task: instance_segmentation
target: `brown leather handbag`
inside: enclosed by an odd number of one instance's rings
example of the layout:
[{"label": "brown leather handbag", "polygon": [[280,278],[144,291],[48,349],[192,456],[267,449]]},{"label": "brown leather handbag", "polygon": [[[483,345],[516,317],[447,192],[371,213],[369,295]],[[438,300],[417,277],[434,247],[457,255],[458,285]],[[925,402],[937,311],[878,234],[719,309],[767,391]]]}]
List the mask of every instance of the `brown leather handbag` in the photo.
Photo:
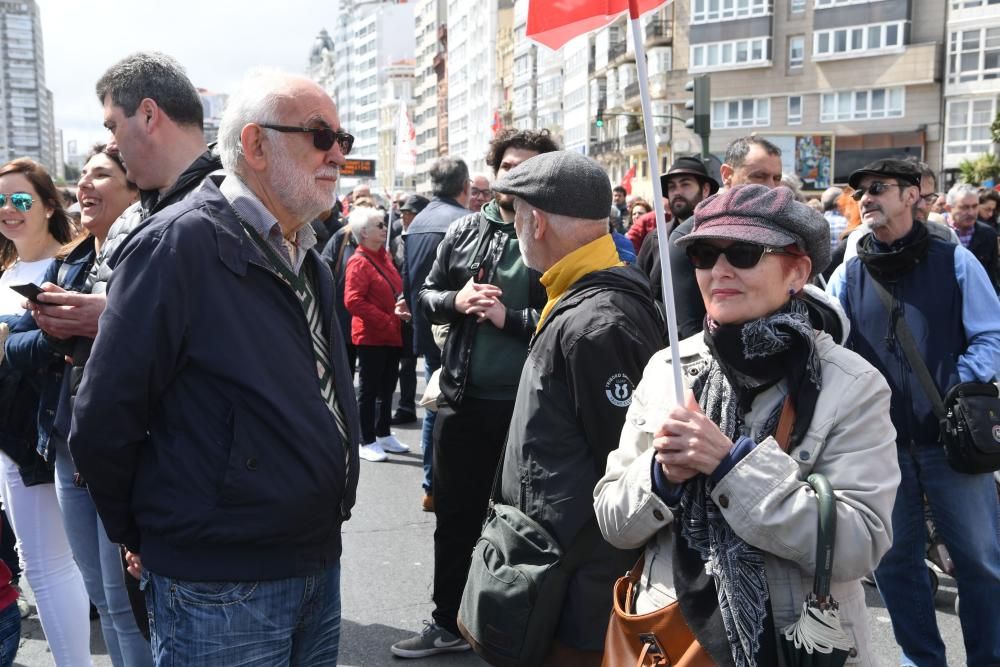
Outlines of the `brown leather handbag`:
[{"label": "brown leather handbag", "polygon": [[613,606],[605,641],[602,667],[705,667],[713,667],[715,663],[693,635],[682,615],[679,603],[675,602],[648,614],[635,614],[635,594],[639,584],[644,564],[644,555],[626,576],[619,578],[615,584]]},{"label": "brown leather handbag", "polygon": [[[683,618],[679,603],[675,602],[647,614],[635,614],[635,599],[644,565],[643,555],[626,576],[619,578],[614,585],[612,611],[606,635],[602,667],[710,667],[716,664],[706,650],[701,646]],[[795,417],[791,397],[786,397],[774,436],[782,450],[787,451]]]}]

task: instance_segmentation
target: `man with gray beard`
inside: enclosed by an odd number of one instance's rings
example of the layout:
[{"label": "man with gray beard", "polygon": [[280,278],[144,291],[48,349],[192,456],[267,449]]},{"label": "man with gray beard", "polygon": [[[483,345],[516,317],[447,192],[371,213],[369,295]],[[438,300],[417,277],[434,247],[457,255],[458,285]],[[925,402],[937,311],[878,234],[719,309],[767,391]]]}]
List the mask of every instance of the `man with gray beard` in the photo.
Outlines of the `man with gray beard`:
[{"label": "man with gray beard", "polygon": [[350,517],[358,480],[359,419],[341,331],[333,325],[333,276],[316,251],[311,221],[333,205],[337,176],[354,139],[341,128],[335,104],[318,85],[300,76],[264,71],[249,78],[230,98],[220,126],[219,147],[225,172],[211,175],[191,197],[156,214],[124,243],[74,415],[70,447],[111,539],[128,547],[131,572],[141,574],[150,621],[152,652],[157,665],[245,664],[264,655],[268,664],[336,665],[339,645],[341,525]]}]

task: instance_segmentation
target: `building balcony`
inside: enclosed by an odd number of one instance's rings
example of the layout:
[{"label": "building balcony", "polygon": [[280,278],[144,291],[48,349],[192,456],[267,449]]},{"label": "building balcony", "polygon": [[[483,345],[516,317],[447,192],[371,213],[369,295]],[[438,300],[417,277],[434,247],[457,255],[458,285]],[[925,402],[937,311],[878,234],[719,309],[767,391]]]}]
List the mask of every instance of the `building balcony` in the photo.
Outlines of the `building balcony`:
[{"label": "building balcony", "polygon": [[645,132],[642,128],[626,133],[622,141],[622,144],[625,149],[640,147],[645,147]]},{"label": "building balcony", "polygon": [[595,142],[592,147],[591,152],[592,155],[600,155],[610,153],[616,153],[620,151],[620,142],[617,137],[597,142]]},{"label": "building balcony", "polygon": [[672,21],[663,19],[652,21],[645,26],[645,43],[646,47],[671,44],[673,35],[672,26]]},{"label": "building balcony", "polygon": [[619,57],[624,56],[627,50],[627,43],[623,40],[621,41],[610,45],[608,52],[608,63],[610,64],[615,62]]},{"label": "building balcony", "polygon": [[640,97],[640,89],[639,82],[637,81],[627,85],[624,91],[624,100],[625,106],[631,106],[630,103],[634,101],[638,104],[638,101]]}]

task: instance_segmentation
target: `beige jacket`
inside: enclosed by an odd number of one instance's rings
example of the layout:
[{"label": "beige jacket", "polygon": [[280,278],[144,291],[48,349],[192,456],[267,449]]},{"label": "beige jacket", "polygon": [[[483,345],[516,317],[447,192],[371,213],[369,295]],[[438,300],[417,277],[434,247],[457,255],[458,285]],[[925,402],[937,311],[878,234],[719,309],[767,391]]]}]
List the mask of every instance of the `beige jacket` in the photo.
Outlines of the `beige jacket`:
[{"label": "beige jacket", "polygon": [[[891,515],[899,479],[894,429],[889,418],[890,390],[882,376],[861,357],[839,346],[825,333],[817,333],[816,343],[821,365],[823,383],[810,427],[801,444],[786,455],[771,436],[761,442],[716,485],[711,496],[735,532],[745,541],[763,550],[776,631],[796,621],[813,583],[817,529],[817,502],[805,479],[814,471],[828,477],[838,501],[832,593],[840,605],[841,620],[857,646],[847,664],[874,665],[869,648],[868,617],[860,578],[873,570],[892,543]],[[605,475],[595,487],[595,511],[605,539],[618,548],[636,548],[646,544],[646,559],[636,606],[642,614],[675,601],[672,566],[673,541],[672,512],[652,490],[652,437],[675,402],[669,349],[652,357],[634,394],[617,450],[609,455]],[[753,433],[784,398],[787,388],[784,381],[757,396],[746,419]],[[690,381],[710,359],[700,334],[679,343],[685,381]]]}]

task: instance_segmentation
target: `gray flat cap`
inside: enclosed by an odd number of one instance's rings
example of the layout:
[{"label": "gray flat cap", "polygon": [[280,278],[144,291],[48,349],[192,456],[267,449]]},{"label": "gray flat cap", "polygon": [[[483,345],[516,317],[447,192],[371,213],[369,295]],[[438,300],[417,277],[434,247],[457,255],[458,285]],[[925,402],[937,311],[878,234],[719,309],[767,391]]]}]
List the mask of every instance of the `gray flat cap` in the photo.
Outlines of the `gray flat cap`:
[{"label": "gray flat cap", "polygon": [[612,193],[609,178],[601,166],[594,160],[574,151],[555,151],[534,156],[526,160],[513,169],[493,185],[493,192],[517,196],[542,211],[552,214],[591,220],[600,220],[608,217],[612,204]]},{"label": "gray flat cap", "polygon": [[795,245],[812,259],[812,276],[817,275],[829,265],[831,258],[829,225],[821,213],[802,203],[795,201],[793,192],[785,187],[770,189],[757,183],[734,187],[705,199],[695,208],[693,231],[675,242],[681,248],[702,239],[716,239],[740,241],[779,248]]}]

